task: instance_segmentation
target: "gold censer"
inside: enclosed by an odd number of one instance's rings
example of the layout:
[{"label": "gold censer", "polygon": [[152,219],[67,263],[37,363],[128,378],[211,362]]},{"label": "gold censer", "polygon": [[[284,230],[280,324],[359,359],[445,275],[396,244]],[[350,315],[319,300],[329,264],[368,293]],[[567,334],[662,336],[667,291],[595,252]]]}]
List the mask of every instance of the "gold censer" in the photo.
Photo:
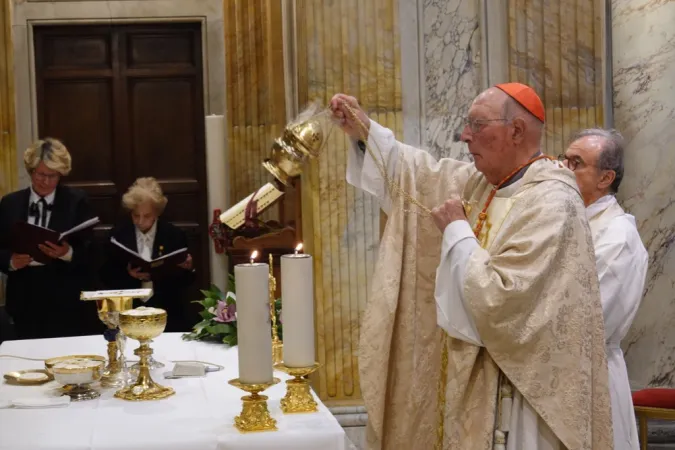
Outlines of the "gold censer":
[{"label": "gold censer", "polygon": [[288,186],[291,180],[301,175],[305,164],[312,158],[317,158],[329,137],[334,125],[332,114],[329,110],[322,108],[317,104],[313,104],[294,121],[286,127],[281,137],[273,141],[270,157],[263,162],[263,166],[279,181]]},{"label": "gold censer", "polygon": [[140,358],[137,381],[115,393],[115,397],[126,400],[135,401],[157,400],[172,396],[175,392],[172,388],[159,385],[152,380],[150,373],[149,358],[153,352],[148,342],[162,334],[165,329],[167,321],[167,311],[157,308],[140,307],[133,310],[125,311],[119,314],[119,326],[123,333],[132,339],[139,340],[140,346],[133,352]]}]

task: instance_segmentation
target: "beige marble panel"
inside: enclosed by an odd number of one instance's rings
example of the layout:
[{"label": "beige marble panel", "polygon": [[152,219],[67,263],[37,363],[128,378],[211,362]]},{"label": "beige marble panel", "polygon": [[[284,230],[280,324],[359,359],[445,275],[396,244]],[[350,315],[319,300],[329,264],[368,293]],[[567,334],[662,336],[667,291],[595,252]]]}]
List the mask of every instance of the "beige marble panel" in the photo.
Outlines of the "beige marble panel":
[{"label": "beige marble panel", "polygon": [[509,67],[510,81],[518,81],[532,86],[541,97],[548,112],[543,147],[548,154],[557,155],[563,152],[572,133],[582,128],[604,125],[604,94],[603,66],[605,55],[605,44],[603,36],[604,0],[508,0],[509,28]]},{"label": "beige marble panel", "polygon": [[[345,177],[348,143],[343,134],[335,129],[328,145],[303,177],[303,237],[315,259],[317,355],[321,368],[315,379],[315,387],[321,398],[330,404],[360,403],[361,395],[358,371],[359,322],[361,313],[366,303],[379,240],[379,207],[372,198],[346,184]],[[301,107],[314,99],[326,106],[334,93],[345,92],[356,96],[373,119],[401,134],[403,120],[402,111],[400,43],[398,2],[394,0],[345,0],[337,2],[326,2],[318,0],[298,0],[297,5],[298,43],[298,89]]]},{"label": "beige marble panel", "polygon": [[616,127],[625,135],[628,143],[625,160],[625,177],[619,191],[619,199],[625,208],[636,217],[640,234],[649,252],[649,268],[643,301],[630,331],[623,344],[630,379],[636,388],[647,385],[675,387],[675,327],[675,246],[675,195],[673,191],[673,174],[675,170],[675,153],[672,146],[675,141],[675,33],[675,1],[613,0],[612,8],[614,111]]},{"label": "beige marble panel", "polygon": [[481,42],[480,37],[479,2],[475,0],[425,0],[423,4],[424,62],[423,108],[424,112],[424,128],[423,145],[435,158],[450,157],[468,161],[470,156],[464,143],[459,142],[458,138],[464,126],[463,122],[466,117],[471,103],[481,89],[481,73],[479,67]]}]

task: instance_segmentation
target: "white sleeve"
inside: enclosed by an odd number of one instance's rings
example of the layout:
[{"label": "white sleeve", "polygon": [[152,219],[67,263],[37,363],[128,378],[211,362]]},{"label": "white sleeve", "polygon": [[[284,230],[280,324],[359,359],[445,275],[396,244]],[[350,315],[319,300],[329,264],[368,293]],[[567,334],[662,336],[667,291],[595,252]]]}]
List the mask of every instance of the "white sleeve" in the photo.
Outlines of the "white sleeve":
[{"label": "white sleeve", "polygon": [[468,222],[463,220],[450,223],[444,230],[440,262],[437,271],[436,278],[435,297],[437,313],[437,324],[452,337],[479,346],[483,345],[471,315],[465,306],[463,292],[466,269],[469,260],[474,250],[480,247]]},{"label": "white sleeve", "polygon": [[616,331],[628,326],[627,321],[631,319],[641,300],[646,276],[647,266],[646,252],[642,248],[642,252],[636,251],[635,246],[625,240],[615,240],[610,235],[608,240],[601,239],[595,244],[596,261],[604,320],[606,340],[610,339]]},{"label": "white sleeve", "polygon": [[[377,198],[383,211],[389,215],[391,208],[391,198],[389,194],[389,190],[377,164],[368,151],[364,151],[359,148],[357,140],[353,140],[349,153],[346,177],[348,183],[357,188],[364,190]],[[386,167],[387,175],[392,179],[396,180],[399,153],[400,149],[392,131],[371,120],[368,141],[368,145],[372,150],[376,157],[381,158],[380,165]]]}]

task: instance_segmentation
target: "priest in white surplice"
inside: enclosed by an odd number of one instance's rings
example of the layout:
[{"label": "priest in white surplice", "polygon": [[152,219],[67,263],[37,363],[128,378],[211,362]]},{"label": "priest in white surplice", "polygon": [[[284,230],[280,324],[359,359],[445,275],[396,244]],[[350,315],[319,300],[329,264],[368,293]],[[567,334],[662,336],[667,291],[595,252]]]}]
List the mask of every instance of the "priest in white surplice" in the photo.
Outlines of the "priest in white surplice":
[{"label": "priest in white surplice", "polygon": [[639,442],[626,365],[620,345],[621,341],[627,334],[642,299],[648,264],[648,254],[639,235],[634,217],[620,207],[615,197],[623,177],[623,163],[624,149],[622,136],[614,130],[588,129],[578,133],[562,157],[564,164],[574,172],[585,203],[594,243],[604,319],[612,410],[615,450],[639,450]]},{"label": "priest in white surplice", "polygon": [[[354,138],[348,165],[347,182],[376,196],[388,215],[369,301],[362,320],[359,359],[361,386],[369,417],[367,446],[372,449],[563,450],[603,450],[612,448],[611,416],[602,314],[592,242],[584,205],[572,172],[541,154],[539,147],[544,123],[544,107],[533,89],[519,83],[506,83],[481,92],[472,105],[462,135],[476,163],[466,163],[446,158],[436,162],[428,153],[397,141],[391,131],[368,119],[354,98],[338,93],[330,104],[344,131]],[[434,211],[427,214],[407,194]]]}]

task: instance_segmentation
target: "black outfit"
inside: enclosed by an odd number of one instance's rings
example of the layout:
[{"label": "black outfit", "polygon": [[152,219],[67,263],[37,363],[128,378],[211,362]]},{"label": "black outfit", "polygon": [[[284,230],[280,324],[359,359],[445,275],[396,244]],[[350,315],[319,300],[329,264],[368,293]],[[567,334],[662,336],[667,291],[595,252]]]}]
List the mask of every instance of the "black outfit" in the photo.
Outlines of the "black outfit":
[{"label": "black outfit", "polygon": [[[28,188],[5,195],[0,202],[0,271],[7,273],[6,302],[6,311],[13,318],[16,337],[20,339],[30,339],[86,335],[100,332],[102,325],[98,320],[95,304],[80,301],[80,292],[92,288],[92,274],[89,268],[89,253],[93,230],[85,230],[67,240],[73,251],[71,262],[56,259],[42,266],[27,266],[18,270],[10,270],[11,251],[10,247],[11,229],[15,223],[28,220],[30,211],[29,201],[32,189]],[[60,232],[65,231],[93,217],[85,193],[81,190],[59,185],[56,189],[48,228]],[[38,225],[40,220],[36,217]]]},{"label": "black outfit", "polygon": [[[179,269],[178,275],[151,280],[153,284],[153,296],[143,305],[165,309],[168,315],[166,332],[178,332],[189,331],[193,324],[188,322],[187,317],[189,300],[186,296],[188,287],[194,282],[195,278],[194,270]],[[116,250],[110,247],[99,277],[108,289],[141,289],[142,282],[130,276],[127,270],[127,260]],[[180,249],[187,247],[187,238],[184,231],[158,217],[152,252],[152,260]],[[109,237],[114,237],[117,241],[133,251],[138,251],[136,232],[136,228],[129,218],[128,220],[112,229]]]}]

